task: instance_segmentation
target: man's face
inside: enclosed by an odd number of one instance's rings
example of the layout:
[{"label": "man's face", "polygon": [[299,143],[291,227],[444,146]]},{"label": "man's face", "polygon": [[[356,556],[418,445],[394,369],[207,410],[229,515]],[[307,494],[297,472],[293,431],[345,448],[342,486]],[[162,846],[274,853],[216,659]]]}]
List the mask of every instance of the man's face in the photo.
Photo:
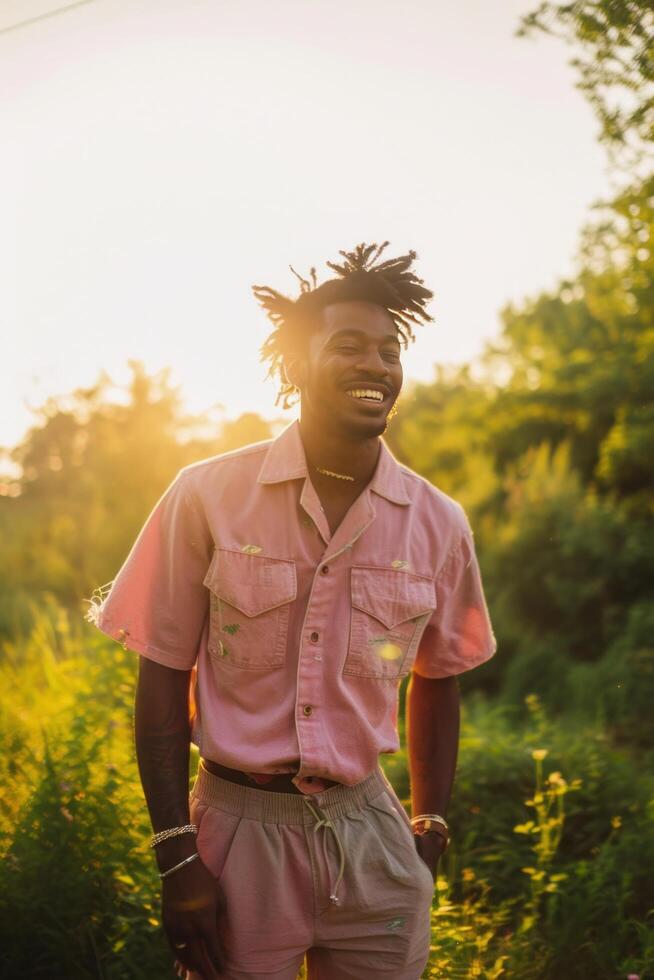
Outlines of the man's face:
[{"label": "man's face", "polygon": [[302,416],[320,424],[331,430],[337,429],[347,436],[365,438],[381,435],[386,429],[387,417],[401,390],[403,374],[400,358],[401,349],[395,325],[387,310],[375,304],[361,301],[348,301],[331,304],[322,310],[320,327],[311,335],[307,355],[300,367]]}]

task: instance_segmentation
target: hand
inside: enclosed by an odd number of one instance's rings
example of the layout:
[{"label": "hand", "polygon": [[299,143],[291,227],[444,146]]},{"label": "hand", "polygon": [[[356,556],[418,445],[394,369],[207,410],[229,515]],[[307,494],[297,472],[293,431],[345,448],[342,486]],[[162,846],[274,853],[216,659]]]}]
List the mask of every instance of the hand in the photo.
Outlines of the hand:
[{"label": "hand", "polygon": [[224,898],[214,877],[199,857],[162,881],[162,923],[172,951],[176,959],[175,968],[196,972],[205,980],[217,980],[225,966],[224,935],[226,911]]},{"label": "hand", "polygon": [[443,838],[439,833],[433,831],[422,835],[414,835],[414,842],[419,855],[428,867],[432,874],[434,880],[436,882],[438,861],[445,849],[445,842]]}]

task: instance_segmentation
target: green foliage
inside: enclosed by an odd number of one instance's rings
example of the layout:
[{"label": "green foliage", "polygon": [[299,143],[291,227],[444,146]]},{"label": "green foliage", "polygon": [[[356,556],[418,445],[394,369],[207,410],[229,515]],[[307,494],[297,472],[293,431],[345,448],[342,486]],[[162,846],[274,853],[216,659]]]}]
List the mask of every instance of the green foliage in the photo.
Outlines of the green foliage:
[{"label": "green foliage", "polygon": [[19,477],[0,479],[0,536],[3,541],[3,593],[0,599],[0,635],[11,637],[30,627],[30,606],[48,593],[71,608],[116,574],[150,510],[181,467],[202,458],[270,437],[273,426],[252,413],[215,425],[208,435],[206,420],[189,418],[181,413],[178,392],[171,387],[167,371],[149,378],[138,363],[133,362],[131,381],[126,392],[115,392],[104,376],[93,388],[76,391],[67,399],[51,400],[39,411],[36,424],[10,455]]},{"label": "green foliage", "polygon": [[2,976],[134,978],[144,980],[167,970],[168,961],[157,918],[158,890],[150,859],[142,846],[148,832],[147,814],[140,800],[131,746],[131,704],[135,674],[134,655],[71,628],[66,613],[52,605],[37,615],[29,639],[4,645],[0,684],[13,695],[3,700],[0,727],[3,797],[0,818],[0,962]]},{"label": "green foliage", "polygon": [[654,890],[648,870],[654,857],[652,777],[639,778],[639,762],[613,748],[603,731],[591,727],[581,730],[573,723],[551,722],[536,696],[528,697],[528,720],[518,725],[514,714],[473,700],[464,722],[459,773],[450,821],[460,831],[444,859],[434,912],[433,937],[434,959],[424,977],[469,977],[572,978],[600,980],[636,973],[646,979],[653,939],[651,922],[646,924],[654,902]]},{"label": "green foliage", "polygon": [[[559,978],[607,980],[637,972],[645,980],[654,944],[654,931],[647,915],[654,905],[650,868],[654,859],[654,786],[648,753],[635,754],[614,743],[603,728],[550,717],[534,694],[520,710],[472,696],[465,705],[457,786],[449,815],[454,840],[442,862],[433,907],[432,955],[424,978],[519,977],[523,980]],[[53,604],[39,613],[30,636],[3,647],[0,683],[15,694],[3,702],[0,718],[0,778],[5,789],[0,812],[0,976],[149,979],[169,973],[170,959],[159,923],[158,877],[147,842],[150,833],[132,750],[132,706],[136,657],[81,624],[72,630],[68,616]],[[401,796],[408,792],[405,753],[385,759],[386,770]]]},{"label": "green foliage", "polygon": [[614,149],[629,150],[626,159],[630,162],[645,157],[654,139],[654,14],[650,0],[579,0],[569,3],[541,2],[536,10],[523,18],[520,33],[525,34],[538,29],[564,38],[575,45],[575,56],[572,62],[578,73],[578,86],[588,98],[601,124],[601,139]]}]

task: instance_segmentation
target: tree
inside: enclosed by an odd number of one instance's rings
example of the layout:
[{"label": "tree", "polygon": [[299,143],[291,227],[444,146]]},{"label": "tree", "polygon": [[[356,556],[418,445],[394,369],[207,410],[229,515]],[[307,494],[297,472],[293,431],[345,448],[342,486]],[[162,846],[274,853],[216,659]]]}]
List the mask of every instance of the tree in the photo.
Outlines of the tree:
[{"label": "tree", "polygon": [[654,9],[650,0],[576,0],[576,2],[560,4],[544,2],[522,20],[518,34],[524,36],[538,30],[559,36],[575,46],[577,53],[572,62],[579,75],[579,87],[589,100],[600,122],[600,137],[610,149],[616,163],[620,158],[628,167],[640,162],[651,166],[654,137]]},{"label": "tree", "polygon": [[0,497],[0,531],[3,541],[5,603],[0,605],[0,628],[11,629],[11,609],[20,611],[23,595],[33,604],[47,591],[66,604],[81,600],[116,573],[147,515],[179,469],[191,462],[271,436],[271,425],[250,412],[232,422],[225,420],[208,433],[206,420],[183,415],[178,391],[170,385],[169,371],[148,377],[142,366],[134,361],[127,391],[116,394],[108,377],[103,377],[91,388],[78,390],[66,399],[50,400],[37,413],[37,421],[11,455],[20,474],[17,479],[4,481],[5,495]]}]

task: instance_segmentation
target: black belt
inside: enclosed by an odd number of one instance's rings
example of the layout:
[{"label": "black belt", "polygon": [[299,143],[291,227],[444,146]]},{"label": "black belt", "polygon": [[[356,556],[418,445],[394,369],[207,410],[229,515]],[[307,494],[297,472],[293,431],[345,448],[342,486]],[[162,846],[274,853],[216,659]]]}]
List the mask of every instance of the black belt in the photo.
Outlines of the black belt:
[{"label": "black belt", "polygon": [[[241,771],[229,768],[211,760],[202,758],[202,763],[209,772],[225,780],[241,785],[266,791],[298,794],[304,795],[292,781],[296,773],[288,773],[274,774],[270,780],[264,783],[259,783],[246,773]],[[338,785],[332,780],[322,780],[329,786]],[[311,781],[311,776],[306,778]]]}]

